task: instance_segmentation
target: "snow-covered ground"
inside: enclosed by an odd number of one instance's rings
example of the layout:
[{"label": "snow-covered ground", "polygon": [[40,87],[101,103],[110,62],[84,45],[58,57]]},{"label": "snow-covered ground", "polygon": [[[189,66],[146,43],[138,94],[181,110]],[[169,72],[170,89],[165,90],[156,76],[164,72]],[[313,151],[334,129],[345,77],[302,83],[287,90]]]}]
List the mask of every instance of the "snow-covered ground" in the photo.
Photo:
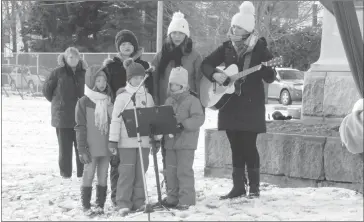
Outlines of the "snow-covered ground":
[{"label": "snow-covered ground", "polygon": [[[109,195],[106,204],[106,215],[89,219],[82,214],[80,202],[80,182],[75,176],[75,170],[72,180],[64,180],[60,178],[58,167],[58,147],[55,129],[50,126],[50,104],[42,98],[34,98],[28,97],[24,100],[17,96],[2,97],[2,220],[108,220],[112,221],[121,220],[147,220],[147,214],[142,214],[132,218],[122,218],[112,210]],[[219,201],[219,195],[224,194],[231,188],[230,179],[210,178],[204,178],[203,174],[204,164],[204,140],[202,131],[194,165],[197,194],[197,205],[186,211],[176,212],[176,217],[166,213],[151,213],[151,220],[158,221],[165,220],[172,221],[191,220],[195,221],[210,220],[230,221],[235,220],[239,221],[264,220],[352,220],[363,221],[363,195],[357,194],[353,191],[339,188],[281,188],[268,184],[262,184],[262,190],[260,199],[240,199]],[[152,159],[150,155],[150,165],[147,175],[148,192],[152,203],[156,202],[157,194]],[[208,111],[208,117],[203,128],[216,126],[216,113]]]}]

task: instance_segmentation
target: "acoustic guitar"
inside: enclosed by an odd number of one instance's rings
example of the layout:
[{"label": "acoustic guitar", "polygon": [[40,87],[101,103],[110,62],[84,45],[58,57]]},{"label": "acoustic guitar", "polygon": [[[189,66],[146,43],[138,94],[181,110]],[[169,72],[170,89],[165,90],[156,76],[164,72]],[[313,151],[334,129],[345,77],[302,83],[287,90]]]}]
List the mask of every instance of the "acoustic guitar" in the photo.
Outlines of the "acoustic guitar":
[{"label": "acoustic guitar", "polygon": [[[202,78],[200,84],[200,99],[202,104],[205,108],[209,108],[214,110],[218,110],[222,108],[229,100],[234,93],[240,96],[241,92],[241,85],[244,81],[244,77],[256,72],[260,70],[263,66],[272,67],[281,65],[283,61],[282,57],[276,57],[271,60],[260,64],[255,66],[239,72],[236,64],[233,64],[223,70],[216,67],[216,72],[225,73],[228,77],[226,81],[222,85],[216,82],[212,82],[204,76]],[[243,80],[239,83],[235,85],[236,81],[240,80]]]}]

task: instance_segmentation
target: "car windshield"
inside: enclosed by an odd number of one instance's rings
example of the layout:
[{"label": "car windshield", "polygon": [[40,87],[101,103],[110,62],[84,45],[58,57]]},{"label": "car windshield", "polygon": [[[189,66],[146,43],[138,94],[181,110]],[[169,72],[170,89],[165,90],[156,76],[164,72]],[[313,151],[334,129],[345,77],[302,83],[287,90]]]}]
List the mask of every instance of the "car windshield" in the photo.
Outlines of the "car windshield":
[{"label": "car windshield", "polygon": [[279,74],[281,78],[281,79],[286,80],[292,80],[296,79],[303,80],[304,78],[304,73],[302,71],[290,70],[279,70]]}]

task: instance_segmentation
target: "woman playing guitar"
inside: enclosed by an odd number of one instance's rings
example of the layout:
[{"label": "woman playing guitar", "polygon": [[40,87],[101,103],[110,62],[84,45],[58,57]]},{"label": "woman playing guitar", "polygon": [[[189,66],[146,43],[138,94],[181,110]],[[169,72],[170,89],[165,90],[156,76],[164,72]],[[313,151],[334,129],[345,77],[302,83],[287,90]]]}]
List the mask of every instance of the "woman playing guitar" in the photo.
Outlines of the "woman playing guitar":
[{"label": "woman playing guitar", "polygon": [[[219,130],[225,130],[231,146],[232,154],[233,171],[232,175],[233,181],[233,189],[226,195],[219,198],[224,199],[246,196],[245,183],[246,185],[245,170],[245,163],[247,166],[249,185],[249,197],[258,197],[260,193],[259,189],[260,175],[259,170],[260,164],[256,141],[258,133],[262,133],[266,132],[265,114],[265,97],[264,88],[262,80],[268,83],[272,83],[275,78],[275,71],[268,67],[263,66],[261,69],[250,75],[236,81],[234,86],[241,85],[239,92],[232,94],[227,103],[219,110],[218,119],[218,126]],[[234,63],[238,66],[239,71],[241,71],[260,64],[274,58],[267,48],[267,44],[264,38],[259,38],[255,29],[255,9],[252,3],[245,0],[239,8],[241,11],[233,16],[228,34],[230,40],[225,42],[202,61],[202,72],[210,81],[225,85],[229,80],[227,75],[221,72],[216,72],[216,67],[224,62],[226,68]]]}]

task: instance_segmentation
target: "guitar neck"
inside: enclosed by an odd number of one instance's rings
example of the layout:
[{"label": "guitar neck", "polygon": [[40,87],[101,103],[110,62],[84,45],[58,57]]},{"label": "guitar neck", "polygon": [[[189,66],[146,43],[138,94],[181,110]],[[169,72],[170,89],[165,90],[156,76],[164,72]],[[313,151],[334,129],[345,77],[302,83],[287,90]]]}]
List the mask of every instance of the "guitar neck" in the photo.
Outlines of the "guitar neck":
[{"label": "guitar neck", "polygon": [[262,65],[260,64],[261,65],[257,65],[250,68],[242,71],[230,77],[231,78],[234,80],[236,80],[246,76],[255,72],[261,69]]}]

